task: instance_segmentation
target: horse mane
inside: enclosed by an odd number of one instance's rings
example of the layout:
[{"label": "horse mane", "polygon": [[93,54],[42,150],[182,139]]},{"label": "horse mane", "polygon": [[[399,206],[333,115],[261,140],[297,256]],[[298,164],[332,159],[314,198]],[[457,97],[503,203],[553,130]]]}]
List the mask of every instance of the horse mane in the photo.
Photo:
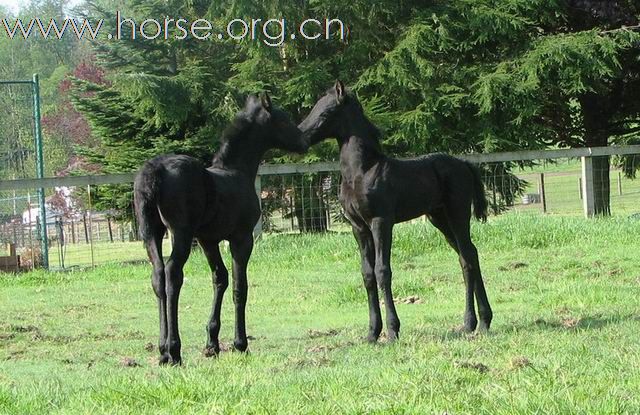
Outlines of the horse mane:
[{"label": "horse mane", "polygon": [[231,158],[238,147],[233,145],[233,144],[241,139],[246,132],[247,127],[251,124],[250,123],[244,111],[235,116],[229,125],[223,130],[220,141],[221,143],[220,147],[213,157],[212,165],[219,165],[223,164],[224,160]]},{"label": "horse mane", "polygon": [[378,127],[369,119],[365,113],[363,108],[360,102],[353,92],[347,90],[347,99],[354,103],[356,108],[360,112],[362,120],[362,125],[359,127],[364,130],[359,133],[362,133],[364,138],[370,139],[372,141],[373,147],[381,152],[382,151],[380,143],[382,138],[382,133]]}]

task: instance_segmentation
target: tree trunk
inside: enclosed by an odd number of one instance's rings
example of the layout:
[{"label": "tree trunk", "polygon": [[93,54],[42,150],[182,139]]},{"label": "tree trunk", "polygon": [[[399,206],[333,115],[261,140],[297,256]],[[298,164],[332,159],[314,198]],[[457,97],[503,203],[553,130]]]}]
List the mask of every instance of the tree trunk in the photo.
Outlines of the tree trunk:
[{"label": "tree trunk", "polygon": [[607,155],[602,157],[594,157],[593,160],[594,188],[594,214],[597,216],[611,216],[610,201],[610,159]]},{"label": "tree trunk", "polygon": [[[587,147],[607,147],[609,139],[609,121],[612,113],[615,109],[615,105],[611,103],[615,92],[608,96],[600,96],[594,93],[589,93],[582,96],[580,100],[584,126],[584,142]],[[593,185],[594,197],[594,214],[597,216],[611,216],[610,201],[610,175],[609,171],[610,167],[610,157],[593,157],[594,181]]]}]

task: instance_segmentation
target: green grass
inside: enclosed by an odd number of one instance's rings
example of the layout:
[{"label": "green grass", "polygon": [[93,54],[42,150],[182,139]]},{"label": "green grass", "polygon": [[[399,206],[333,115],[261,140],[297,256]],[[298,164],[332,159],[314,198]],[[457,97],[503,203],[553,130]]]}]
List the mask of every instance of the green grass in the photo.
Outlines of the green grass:
[{"label": "green grass", "polygon": [[[181,298],[181,328],[185,366],[178,368],[159,368],[156,363],[157,350],[147,351],[144,346],[157,343],[157,312],[146,265],[107,265],[92,270],[63,273],[32,272],[18,276],[0,276],[0,414],[112,413],[116,414],[318,413],[513,414],[517,413],[596,414],[640,413],[640,293],[639,222],[622,218],[589,221],[578,218],[512,214],[474,225],[473,230],[495,316],[491,333],[481,336],[459,334],[463,307],[463,284],[456,256],[431,227],[420,222],[396,227],[393,256],[395,296],[418,296],[421,304],[397,304],[402,326],[400,342],[373,346],[362,343],[367,323],[366,297],[361,282],[356,244],[348,232],[319,236],[284,235],[267,237],[258,244],[250,265],[248,331],[252,337],[249,356],[225,351],[217,360],[201,356],[211,299],[210,275],[202,254],[195,253],[186,267],[186,279]],[[225,299],[221,337],[226,346],[233,339],[233,308],[230,290]],[[124,363],[135,361],[139,366],[130,367]]]}]

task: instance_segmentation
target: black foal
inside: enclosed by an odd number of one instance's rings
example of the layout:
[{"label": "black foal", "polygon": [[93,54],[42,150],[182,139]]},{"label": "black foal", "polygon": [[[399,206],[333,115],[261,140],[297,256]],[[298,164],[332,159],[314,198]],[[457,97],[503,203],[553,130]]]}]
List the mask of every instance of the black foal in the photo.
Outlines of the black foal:
[{"label": "black foal", "polygon": [[[224,133],[222,146],[215,156],[211,167],[206,168],[194,158],[178,155],[161,156],[148,161],[142,167],[134,182],[134,200],[141,236],[153,266],[152,283],[158,302],[160,321],[160,363],[181,364],[181,344],[178,327],[178,299],[183,280],[183,267],[189,256],[193,238],[197,238],[205,254],[213,274],[214,294],[212,310],[208,326],[208,339],[205,351],[209,356],[220,352],[218,339],[222,299],[228,284],[228,272],[221,257],[218,244],[223,240],[229,241],[233,264],[233,295],[236,317],[234,348],[244,352],[248,346],[245,325],[245,307],[247,299],[247,264],[253,248],[253,230],[261,213],[254,185],[259,164],[265,152],[273,147],[298,152],[304,151],[306,147],[301,140],[300,132],[283,111],[272,107],[269,97],[265,95],[262,99],[256,96],[249,96],[244,107]],[[172,252],[165,265],[162,255],[162,240],[168,228],[172,236]]]},{"label": "black foal", "polygon": [[464,323],[464,330],[473,331],[478,325],[474,304],[474,294],[477,301],[480,320],[479,330],[488,330],[492,319],[492,313],[481,275],[477,251],[470,237],[471,206],[477,219],[486,220],[487,201],[479,172],[473,165],[448,155],[437,154],[406,160],[393,159],[383,154],[379,141],[380,132],[366,117],[356,97],[346,91],[340,80],[316,103],[309,116],[298,126],[310,145],[327,138],[336,138],[340,149],[341,183],[340,200],[346,216],[350,221],[361,252],[362,273],[368,296],[370,322],[368,340],[376,342],[383,328],[377,286],[383,291],[386,312],[388,339],[398,338],[400,323],[393,301],[390,263],[393,225],[425,214],[442,233],[453,249],[458,253],[466,287]]}]

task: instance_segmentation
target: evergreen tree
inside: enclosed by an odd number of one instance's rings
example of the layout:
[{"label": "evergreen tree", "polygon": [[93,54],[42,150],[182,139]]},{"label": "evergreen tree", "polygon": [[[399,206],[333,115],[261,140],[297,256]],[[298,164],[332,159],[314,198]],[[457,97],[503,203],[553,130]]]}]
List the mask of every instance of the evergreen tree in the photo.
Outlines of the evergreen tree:
[{"label": "evergreen tree", "polygon": [[[389,140],[397,153],[419,153],[438,150],[487,152],[557,146],[564,147],[601,146],[638,140],[638,123],[638,33],[622,26],[637,24],[638,2],[565,0],[461,0],[454,2],[437,1],[420,12],[395,47],[359,79],[357,86],[364,95],[375,96],[397,115],[390,129]],[[609,158],[596,159],[596,211],[600,214],[609,214]]]},{"label": "evergreen tree", "polygon": [[[233,18],[286,17],[289,34],[305,17],[340,18],[345,24],[346,39],[317,40],[289,39],[280,47],[270,47],[259,41],[174,39],[110,41],[104,38],[95,44],[98,63],[106,69],[108,83],[76,82],[76,107],[88,120],[101,145],[83,152],[91,161],[101,165],[104,172],[134,171],[144,160],[159,153],[174,152],[189,154],[207,161],[216,147],[220,131],[235,111],[237,98],[249,92],[269,91],[278,104],[300,119],[336,77],[354,86],[373,121],[383,129],[385,150],[399,157],[438,151],[457,153],[588,146],[638,141],[638,32],[622,26],[637,24],[638,1],[534,0],[475,0],[443,1],[341,0],[329,3],[316,0],[281,0],[267,3],[241,0],[178,2],[174,0],[125,0],[121,12],[139,22],[149,17],[182,16],[192,21],[203,16],[222,28]],[[271,161],[313,161],[337,158],[336,144],[328,140],[301,157],[275,152],[270,154]],[[602,174],[596,195],[597,213],[608,214],[608,158],[596,163]],[[86,12],[93,17],[104,17],[107,25],[116,21],[108,3],[93,3]],[[524,184],[514,179],[508,188],[499,188],[503,203],[510,204]],[[500,174],[509,174],[510,165],[501,165]],[[631,175],[636,165],[627,161],[627,170]],[[123,210],[130,198],[121,196]]]}]

